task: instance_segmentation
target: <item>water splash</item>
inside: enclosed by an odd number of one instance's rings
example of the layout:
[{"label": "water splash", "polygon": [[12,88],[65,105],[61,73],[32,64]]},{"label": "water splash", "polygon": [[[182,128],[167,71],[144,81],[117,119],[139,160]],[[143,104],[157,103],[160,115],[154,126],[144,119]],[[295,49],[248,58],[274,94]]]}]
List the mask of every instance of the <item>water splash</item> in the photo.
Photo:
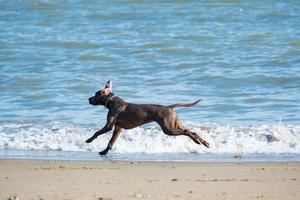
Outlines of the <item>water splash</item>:
[{"label": "water splash", "polygon": [[[153,124],[147,127],[140,127],[129,130],[123,130],[121,135],[113,147],[113,151],[117,153],[195,153],[199,154],[204,153],[218,153],[222,154],[227,153],[233,154],[238,157],[242,157],[246,153],[296,153],[300,153],[300,125],[288,125],[280,123],[272,124],[255,124],[247,126],[236,127],[228,125],[227,126],[211,123],[193,123],[187,122],[183,124],[210,142],[211,148],[208,149],[203,146],[196,145],[191,139],[184,136],[168,136],[164,134],[159,127]],[[7,123],[1,124],[0,131],[0,149],[5,150],[37,150],[48,151],[52,150],[57,151],[90,151],[97,152],[105,148],[111,136],[111,132],[98,137],[92,144],[86,144],[85,140],[91,136],[98,129],[81,126],[56,122],[46,124],[18,123]]]}]

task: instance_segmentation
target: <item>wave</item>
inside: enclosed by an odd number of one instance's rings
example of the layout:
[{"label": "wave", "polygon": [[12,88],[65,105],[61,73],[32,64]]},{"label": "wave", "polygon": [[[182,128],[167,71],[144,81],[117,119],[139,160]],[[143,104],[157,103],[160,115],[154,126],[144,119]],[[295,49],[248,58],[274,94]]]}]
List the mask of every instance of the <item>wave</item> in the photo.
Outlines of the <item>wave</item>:
[{"label": "wave", "polygon": [[[214,153],[228,153],[238,155],[246,153],[293,153],[300,154],[300,125],[286,125],[282,123],[261,125],[255,124],[247,126],[236,127],[228,125],[227,126],[211,123],[197,123],[185,122],[184,126],[197,133],[210,142],[211,148],[208,149],[203,146],[196,145],[191,139],[184,136],[168,136],[164,134],[158,126],[154,125],[127,130],[123,130],[112,151],[119,153]],[[107,133],[98,137],[92,144],[86,144],[85,140],[90,137],[93,133],[99,129],[90,127],[54,122],[45,124],[23,123],[4,123],[0,124],[0,149],[5,150],[32,150],[55,151],[93,151],[95,152],[103,150],[106,146],[111,136],[111,133]]]}]

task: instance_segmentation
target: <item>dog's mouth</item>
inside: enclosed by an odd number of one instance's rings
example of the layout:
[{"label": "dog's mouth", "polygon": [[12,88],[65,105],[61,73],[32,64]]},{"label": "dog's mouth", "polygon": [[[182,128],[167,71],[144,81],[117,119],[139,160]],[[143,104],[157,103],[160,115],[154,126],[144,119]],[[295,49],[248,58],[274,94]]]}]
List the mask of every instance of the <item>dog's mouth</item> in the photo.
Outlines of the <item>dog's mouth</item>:
[{"label": "dog's mouth", "polygon": [[89,104],[94,105],[95,105],[94,97],[91,97],[87,100],[89,100]]}]

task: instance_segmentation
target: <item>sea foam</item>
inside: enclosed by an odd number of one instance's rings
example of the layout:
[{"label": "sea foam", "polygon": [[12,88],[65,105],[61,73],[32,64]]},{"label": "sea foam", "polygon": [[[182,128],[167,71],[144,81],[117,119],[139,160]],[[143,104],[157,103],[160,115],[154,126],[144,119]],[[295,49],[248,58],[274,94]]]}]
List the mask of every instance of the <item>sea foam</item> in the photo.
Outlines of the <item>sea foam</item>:
[{"label": "sea foam", "polygon": [[[280,123],[269,125],[253,125],[238,127],[227,125],[226,126],[212,123],[195,123],[185,122],[184,126],[197,133],[211,144],[211,148],[207,149],[206,147],[195,144],[192,140],[185,136],[168,136],[164,134],[158,126],[154,124],[129,130],[122,130],[120,137],[116,142],[112,151],[119,153],[217,153],[227,153],[239,155],[245,153],[300,153],[300,125],[288,125]],[[111,132],[101,135],[92,143],[86,145],[85,140],[91,136],[96,131],[101,127],[90,128],[86,126],[82,126],[55,122],[44,124],[22,123],[2,123],[0,127],[0,149],[5,150],[27,150],[58,151],[100,151],[105,148],[112,134]]]}]

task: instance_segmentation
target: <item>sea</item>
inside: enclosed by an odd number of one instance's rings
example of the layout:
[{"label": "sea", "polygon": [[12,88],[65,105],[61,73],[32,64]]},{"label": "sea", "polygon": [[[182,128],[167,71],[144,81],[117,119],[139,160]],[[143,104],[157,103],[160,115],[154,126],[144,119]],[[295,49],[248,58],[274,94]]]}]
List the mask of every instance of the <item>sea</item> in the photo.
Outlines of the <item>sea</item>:
[{"label": "sea", "polygon": [[[300,1],[296,0],[244,0],[171,0],[156,1],[140,0],[116,0],[110,1],[80,0],[0,0],[0,158],[19,159],[107,160],[183,161],[196,162],[252,162],[300,161]],[[84,141],[105,125],[108,110],[102,106],[90,106],[87,99],[102,89],[109,78],[113,83],[113,92],[127,102],[169,105],[175,103],[189,103],[202,98],[200,103],[193,107],[175,109],[184,126],[197,133],[211,144],[210,149],[198,145],[188,138],[183,136],[173,137],[165,135],[157,124],[152,123],[130,130],[124,130],[107,156],[99,156],[98,152],[105,148],[112,134],[111,132],[98,137],[93,143],[87,145]]]}]

